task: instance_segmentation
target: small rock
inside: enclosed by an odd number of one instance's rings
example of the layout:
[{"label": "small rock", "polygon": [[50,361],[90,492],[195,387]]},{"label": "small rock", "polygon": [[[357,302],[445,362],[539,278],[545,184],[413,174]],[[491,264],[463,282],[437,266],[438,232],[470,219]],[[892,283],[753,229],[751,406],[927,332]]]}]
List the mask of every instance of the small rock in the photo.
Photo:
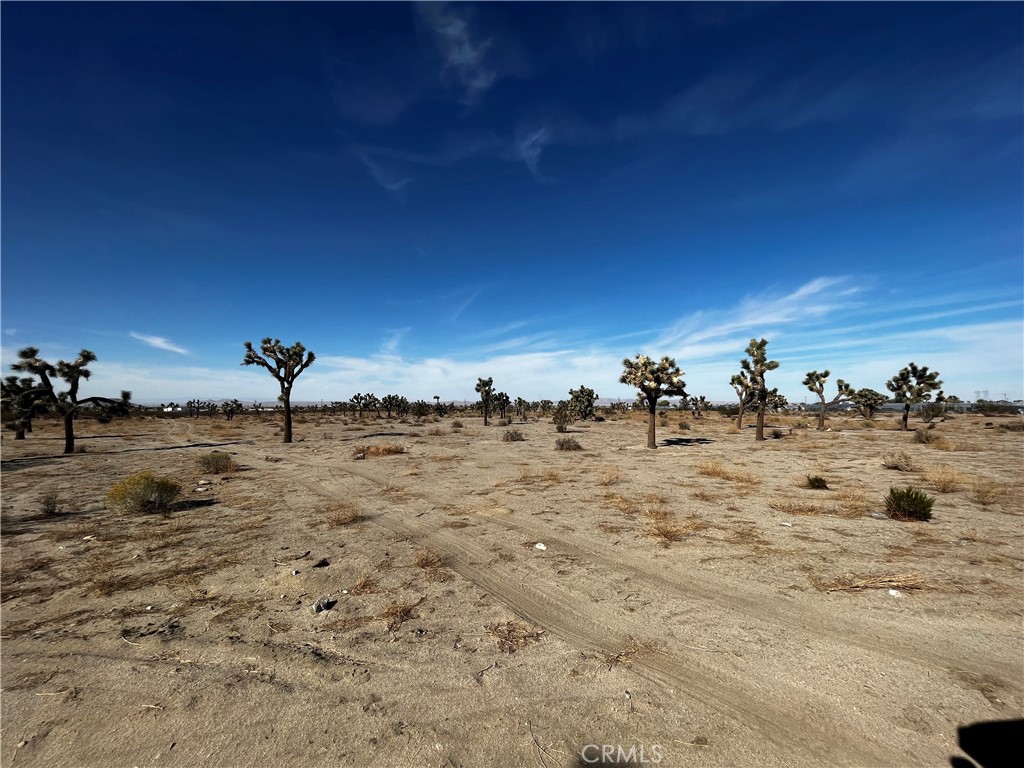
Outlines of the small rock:
[{"label": "small rock", "polygon": [[365,454],[363,453],[359,453],[354,455],[354,460],[361,460],[365,459]]},{"label": "small rock", "polygon": [[331,609],[336,605],[337,601],[327,597],[321,597],[313,606],[314,615]]},{"label": "small rock", "polygon": [[316,563],[311,567],[316,568],[324,568],[330,565],[329,559],[323,558]]},{"label": "small rock", "polygon": [[291,571],[292,576],[296,576],[300,574],[300,570],[296,569],[295,569]]},{"label": "small rock", "polygon": [[902,596],[902,593],[898,590],[892,588],[888,590],[889,595],[890,595],[897,598]]},{"label": "small rock", "polygon": [[786,527],[792,527],[795,525],[792,523],[787,522],[783,522],[779,524]]},{"label": "small rock", "polygon": [[534,545],[535,549],[543,551],[547,549],[546,545],[542,543],[539,542]]},{"label": "small rock", "polygon": [[880,519],[882,520],[887,519],[887,515],[881,512],[870,512],[870,517],[876,519]]}]

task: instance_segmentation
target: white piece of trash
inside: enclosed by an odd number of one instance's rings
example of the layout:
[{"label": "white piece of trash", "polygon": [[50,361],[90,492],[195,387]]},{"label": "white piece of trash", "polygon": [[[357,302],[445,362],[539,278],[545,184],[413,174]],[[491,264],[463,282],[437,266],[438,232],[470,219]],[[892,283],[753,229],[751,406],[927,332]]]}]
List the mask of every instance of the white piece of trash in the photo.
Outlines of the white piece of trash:
[{"label": "white piece of trash", "polygon": [[547,549],[546,545],[538,542],[534,545],[535,549],[542,550],[542,551]]},{"label": "white piece of trash", "polygon": [[901,597],[902,593],[898,590],[892,588],[888,590],[889,595],[893,596],[894,597]]},{"label": "white piece of trash", "polygon": [[792,527],[795,525],[794,524],[787,522],[783,522],[779,524],[786,527]]}]

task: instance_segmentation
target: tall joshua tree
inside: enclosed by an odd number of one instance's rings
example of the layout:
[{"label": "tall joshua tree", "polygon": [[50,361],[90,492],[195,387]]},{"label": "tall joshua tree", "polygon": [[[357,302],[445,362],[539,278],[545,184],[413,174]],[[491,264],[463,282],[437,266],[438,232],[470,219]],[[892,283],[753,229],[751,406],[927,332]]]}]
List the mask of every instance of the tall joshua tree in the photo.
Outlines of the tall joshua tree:
[{"label": "tall joshua tree", "polygon": [[[40,378],[40,383],[36,389],[26,394],[34,402],[51,408],[62,417],[65,439],[64,454],[73,454],[75,448],[74,419],[80,412],[82,405],[90,404],[100,409],[101,416],[108,417],[113,414],[127,415],[132,392],[122,391],[120,399],[98,397],[78,398],[81,380],[90,378],[91,374],[87,366],[98,359],[93,352],[83,349],[75,361],[69,362],[62,360],[53,365],[39,358],[39,349],[27,346],[18,352],[19,361],[10,367],[15,371],[29,373]],[[67,391],[57,392],[54,385],[54,378],[63,380],[68,386]]]},{"label": "tall joshua tree", "polygon": [[769,391],[766,385],[765,378],[766,372],[779,368],[779,362],[767,359],[766,349],[768,341],[763,338],[759,341],[752,338],[746,350],[747,358],[741,360],[741,367],[749,380],[754,398],[758,404],[756,428],[756,441],[764,441],[764,419],[769,397]]},{"label": "tall joshua tree", "polygon": [[40,403],[35,395],[38,384],[33,377],[20,377],[12,375],[4,378],[0,387],[0,398],[2,402],[4,411],[9,415],[9,420],[5,423],[6,427],[15,431],[15,440],[24,440],[27,432],[32,432],[32,418],[44,409],[44,404]]},{"label": "tall joshua tree", "polygon": [[478,382],[474,390],[480,395],[483,410],[484,426],[488,426],[488,420],[489,412],[493,395],[493,378],[478,378]]},{"label": "tall joshua tree", "polygon": [[256,351],[250,341],[243,342],[246,351],[241,366],[258,365],[267,369],[279,384],[281,392],[278,398],[283,405],[285,421],[284,428],[284,443],[292,443],[292,412],[290,400],[293,386],[297,377],[315,361],[315,354],[305,349],[301,342],[296,342],[292,347],[286,347],[277,339],[267,337],[262,340],[260,351]]},{"label": "tall joshua tree", "polygon": [[802,383],[812,392],[818,396],[820,403],[817,431],[825,431],[826,410],[830,406],[850,401],[853,395],[852,387],[841,379],[837,380],[838,391],[831,401],[827,401],[824,393],[825,383],[831,372],[827,369],[820,373],[815,370],[807,373]]},{"label": "tall joshua tree", "polygon": [[899,373],[886,383],[886,387],[894,395],[892,399],[896,402],[905,404],[902,420],[902,431],[908,430],[908,419],[912,405],[928,401],[932,399],[931,391],[938,389],[942,386],[942,381],[938,379],[939,373],[935,371],[929,371],[927,366],[918,367],[914,362],[910,362],[907,367],[901,369]]},{"label": "tall joshua tree", "polygon": [[627,358],[623,360],[624,371],[619,382],[638,389],[638,399],[645,402],[649,414],[647,440],[647,449],[656,449],[656,421],[658,401],[662,398],[676,396],[686,397],[685,384],[681,377],[683,373],[672,358],[665,356],[657,363],[645,355],[637,355],[634,361]]}]

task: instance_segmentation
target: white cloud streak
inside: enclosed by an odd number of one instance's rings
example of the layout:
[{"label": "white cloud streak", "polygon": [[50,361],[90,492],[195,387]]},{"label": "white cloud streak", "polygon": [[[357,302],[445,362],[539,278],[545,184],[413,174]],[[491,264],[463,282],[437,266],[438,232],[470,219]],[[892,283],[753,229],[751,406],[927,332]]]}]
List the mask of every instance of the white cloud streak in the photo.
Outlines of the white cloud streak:
[{"label": "white cloud streak", "polygon": [[140,334],[133,331],[130,334],[131,337],[148,345],[154,348],[172,352],[183,355],[189,355],[188,350],[175,344],[169,340],[163,337]]}]

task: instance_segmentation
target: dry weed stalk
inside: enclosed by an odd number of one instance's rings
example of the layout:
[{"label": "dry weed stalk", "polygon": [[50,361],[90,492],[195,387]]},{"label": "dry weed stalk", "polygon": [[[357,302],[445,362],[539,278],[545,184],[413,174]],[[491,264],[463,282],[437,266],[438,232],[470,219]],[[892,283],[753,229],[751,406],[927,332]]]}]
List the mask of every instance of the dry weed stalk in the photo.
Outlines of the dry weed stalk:
[{"label": "dry weed stalk", "polygon": [[447,581],[451,575],[447,568],[447,558],[443,555],[427,549],[424,549],[417,552],[414,558],[414,562],[416,566],[423,570],[429,581],[440,582]]},{"label": "dry weed stalk", "polygon": [[755,485],[760,483],[760,479],[755,475],[740,471],[727,468],[720,461],[705,461],[697,463],[696,467],[697,473],[704,476],[717,478],[741,484]]},{"label": "dry weed stalk", "polygon": [[859,576],[842,576],[830,582],[824,581],[815,577],[811,577],[812,584],[819,590],[824,592],[847,591],[860,591],[874,589],[920,590],[929,588],[919,573],[912,572],[898,574],[884,575],[879,574]]},{"label": "dry weed stalk", "polygon": [[965,480],[964,475],[954,468],[946,467],[937,467],[926,471],[925,477],[935,488],[939,493],[950,493],[958,491],[961,487]]},{"label": "dry weed stalk", "polygon": [[385,622],[390,633],[396,633],[404,623],[413,617],[413,613],[416,607],[426,599],[422,597],[414,603],[398,604],[394,604],[390,606],[375,617],[378,620]]},{"label": "dry weed stalk", "polygon": [[372,575],[366,574],[358,579],[350,589],[349,593],[356,596],[374,593],[379,591],[380,587],[379,583]]},{"label": "dry weed stalk", "polygon": [[642,653],[655,651],[654,645],[643,643],[632,636],[627,636],[624,646],[617,652],[606,654],[602,659],[603,663],[607,665],[610,672],[616,665],[630,666]]},{"label": "dry weed stalk", "polygon": [[511,654],[539,641],[545,633],[545,630],[538,629],[516,621],[489,624],[484,627],[487,633],[497,644],[499,649],[504,653]]}]

